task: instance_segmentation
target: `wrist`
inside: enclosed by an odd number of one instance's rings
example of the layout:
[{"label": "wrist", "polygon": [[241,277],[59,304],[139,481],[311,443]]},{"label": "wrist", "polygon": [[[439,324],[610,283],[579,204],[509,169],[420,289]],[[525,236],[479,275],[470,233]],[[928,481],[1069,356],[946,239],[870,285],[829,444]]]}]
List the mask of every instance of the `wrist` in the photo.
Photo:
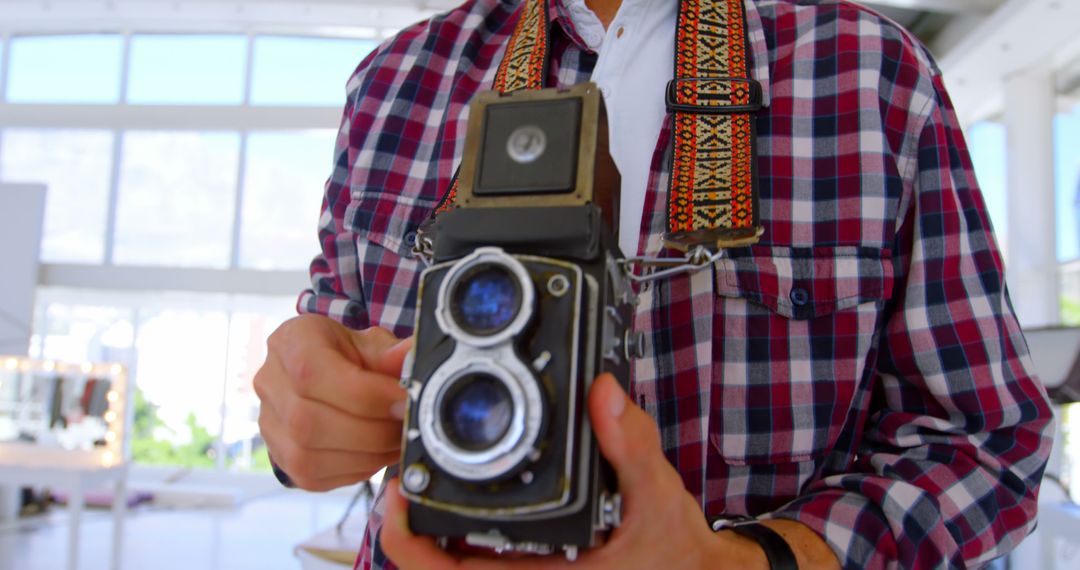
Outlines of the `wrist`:
[{"label": "wrist", "polygon": [[708,554],[703,568],[714,568],[717,560],[723,560],[728,563],[730,567],[742,570],[771,570],[767,556],[762,546],[752,539],[737,534],[728,528],[715,533],[714,548]]}]

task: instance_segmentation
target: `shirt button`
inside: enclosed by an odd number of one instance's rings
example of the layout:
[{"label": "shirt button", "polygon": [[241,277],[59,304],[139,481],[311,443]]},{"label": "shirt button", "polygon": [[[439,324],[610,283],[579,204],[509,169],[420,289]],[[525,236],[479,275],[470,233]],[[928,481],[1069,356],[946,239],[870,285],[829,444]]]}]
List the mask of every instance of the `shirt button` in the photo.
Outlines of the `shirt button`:
[{"label": "shirt button", "polygon": [[620,25],[617,29],[616,34],[616,38],[622,38],[625,32],[625,27]]},{"label": "shirt button", "polygon": [[804,288],[793,288],[790,293],[789,297],[794,306],[799,307],[805,306],[809,303],[810,295],[808,291]]},{"label": "shirt button", "polygon": [[411,231],[404,235],[404,240],[406,244],[411,247],[415,245],[417,237],[417,233],[415,231]]}]

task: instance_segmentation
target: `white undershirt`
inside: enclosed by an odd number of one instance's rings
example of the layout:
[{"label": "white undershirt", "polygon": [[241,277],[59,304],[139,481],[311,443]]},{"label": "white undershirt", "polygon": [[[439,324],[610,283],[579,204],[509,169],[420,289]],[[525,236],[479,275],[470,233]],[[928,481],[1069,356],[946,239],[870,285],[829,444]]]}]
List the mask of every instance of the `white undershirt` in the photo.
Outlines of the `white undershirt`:
[{"label": "white undershirt", "polygon": [[599,57],[591,79],[598,84],[605,100],[609,126],[610,153],[621,175],[620,247],[626,255],[637,255],[646,190],[652,159],[666,115],[665,90],[668,82],[673,78],[675,33],[678,3],[671,0],[624,0],[606,32],[601,22],[582,0],[566,0],[565,5],[579,35]]}]

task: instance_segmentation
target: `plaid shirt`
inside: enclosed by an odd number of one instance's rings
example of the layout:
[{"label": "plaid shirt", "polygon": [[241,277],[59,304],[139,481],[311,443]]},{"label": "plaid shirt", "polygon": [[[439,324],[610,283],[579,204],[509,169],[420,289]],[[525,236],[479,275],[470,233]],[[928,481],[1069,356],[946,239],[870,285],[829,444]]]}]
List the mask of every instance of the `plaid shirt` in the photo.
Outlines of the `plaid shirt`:
[{"label": "plaid shirt", "polygon": [[[665,452],[707,517],[741,515],[798,520],[821,534],[848,568],[975,567],[1009,551],[1034,527],[1039,482],[1049,450],[1051,413],[1042,387],[1032,376],[1027,350],[1006,293],[1000,257],[958,122],[932,58],[910,34],[865,8],[841,1],[747,0],[754,77],[765,86],[769,107],[757,116],[763,242],[730,252],[714,269],[642,287],[636,325],[651,340],[647,356],[636,364],[632,395],[660,426]],[[447,188],[461,155],[469,100],[490,86],[516,19],[517,1],[472,0],[448,13],[409,28],[367,57],[352,79],[320,227],[323,252],[311,265],[313,288],[299,299],[301,312],[324,314],[355,329],[378,325],[409,336],[414,319],[419,266],[408,253],[418,230]],[[559,0],[553,0],[551,86],[587,81],[597,57],[583,43]],[[662,255],[671,135],[665,131],[658,134],[642,225],[639,254]],[[377,542],[382,500],[373,511],[358,567],[391,568]]]}]

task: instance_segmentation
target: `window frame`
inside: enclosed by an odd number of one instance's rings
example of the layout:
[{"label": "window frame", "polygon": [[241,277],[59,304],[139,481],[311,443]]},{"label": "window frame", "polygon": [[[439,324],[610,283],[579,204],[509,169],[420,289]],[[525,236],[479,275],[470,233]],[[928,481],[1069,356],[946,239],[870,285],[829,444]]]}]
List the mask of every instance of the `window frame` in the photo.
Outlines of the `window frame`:
[{"label": "window frame", "polygon": [[[34,321],[37,334],[49,330],[47,307],[55,301],[55,291],[74,290],[109,293],[170,292],[224,295],[231,299],[239,297],[296,298],[310,283],[306,269],[261,270],[244,268],[240,263],[244,201],[248,170],[249,136],[258,132],[338,131],[346,96],[344,87],[348,77],[341,77],[341,104],[333,106],[295,105],[286,106],[252,105],[255,40],[260,36],[336,39],[359,39],[348,35],[214,31],[178,31],[158,32],[134,29],[114,34],[122,38],[119,95],[117,103],[98,104],[9,102],[8,93],[12,39],[31,36],[114,35],[97,30],[30,33],[0,32],[0,151],[5,143],[7,129],[90,129],[110,132],[114,136],[111,149],[104,237],[105,255],[100,263],[42,263],[37,284],[41,291]],[[147,131],[228,131],[240,135],[227,268],[141,267],[115,264],[117,219],[124,148],[127,133]],[[163,105],[132,103],[128,100],[133,36],[147,35],[211,35],[244,36],[243,99],[240,104],[216,105]],[[221,394],[208,395],[221,401],[222,414],[215,434],[216,466],[201,477],[261,480],[272,476],[228,469],[224,449],[227,396],[225,383]],[[177,468],[135,464],[140,472],[153,473]],[[326,148],[326,176],[332,169],[332,148]],[[230,324],[238,310],[229,301],[226,313]],[[317,253],[316,227],[312,225],[312,257]],[[133,370],[132,387],[139,383]],[[204,308],[214,311],[217,304],[212,303]],[[321,180],[312,185],[321,188]]]}]

